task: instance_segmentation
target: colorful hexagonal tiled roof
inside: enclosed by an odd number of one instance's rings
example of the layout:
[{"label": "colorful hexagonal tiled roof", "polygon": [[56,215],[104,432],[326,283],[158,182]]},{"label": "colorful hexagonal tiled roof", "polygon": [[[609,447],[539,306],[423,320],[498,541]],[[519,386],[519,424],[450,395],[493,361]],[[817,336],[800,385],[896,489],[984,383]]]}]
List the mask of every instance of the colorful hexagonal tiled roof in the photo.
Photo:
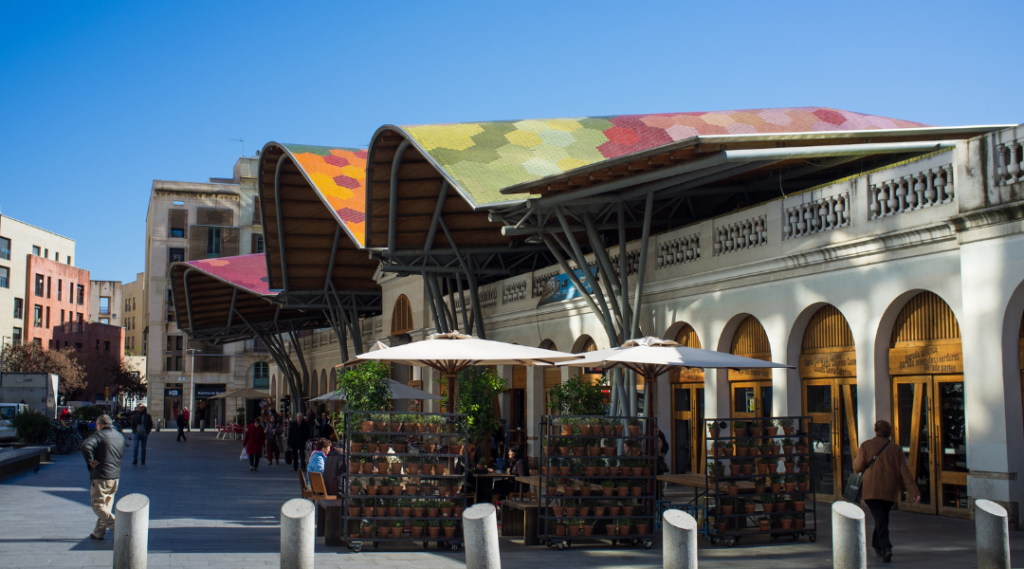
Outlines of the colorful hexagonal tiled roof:
[{"label": "colorful hexagonal tiled roof", "polygon": [[314,189],[330,207],[338,221],[361,247],[365,244],[365,183],[367,150],[363,149],[353,149],[290,144],[278,144],[289,152]]},{"label": "colorful hexagonal tiled roof", "polygon": [[226,283],[260,296],[276,296],[281,290],[269,289],[266,260],[264,253],[189,261],[185,263],[211,276]]},{"label": "colorful hexagonal tiled roof", "polygon": [[574,169],[701,135],[754,134],[913,128],[929,126],[921,123],[820,107],[805,107],[727,111],[674,113],[581,118],[551,119],[407,126],[399,127],[426,153],[479,205],[507,201],[511,198],[499,193],[501,189],[570,171]]}]

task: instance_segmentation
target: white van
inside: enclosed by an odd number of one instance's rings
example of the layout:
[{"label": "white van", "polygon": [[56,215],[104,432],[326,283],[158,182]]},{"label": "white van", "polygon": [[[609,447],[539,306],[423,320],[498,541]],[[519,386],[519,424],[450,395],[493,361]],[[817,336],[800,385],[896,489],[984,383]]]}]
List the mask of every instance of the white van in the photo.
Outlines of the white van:
[{"label": "white van", "polygon": [[26,404],[18,403],[0,403],[0,441],[12,441],[17,439],[16,434],[16,430],[12,423],[12,419],[19,413],[30,410]]}]

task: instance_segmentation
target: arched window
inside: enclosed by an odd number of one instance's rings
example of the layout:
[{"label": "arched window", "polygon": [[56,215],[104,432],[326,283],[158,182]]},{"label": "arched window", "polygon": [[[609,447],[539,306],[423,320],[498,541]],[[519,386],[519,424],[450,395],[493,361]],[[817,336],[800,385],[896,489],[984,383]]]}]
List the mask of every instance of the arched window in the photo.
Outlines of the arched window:
[{"label": "arched window", "polygon": [[269,366],[268,362],[257,362],[254,364],[253,375],[253,389],[268,389],[270,385]]},{"label": "arched window", "polygon": [[414,329],[412,310],[409,299],[403,294],[398,297],[394,306],[391,322],[391,335],[394,336],[407,333]]}]

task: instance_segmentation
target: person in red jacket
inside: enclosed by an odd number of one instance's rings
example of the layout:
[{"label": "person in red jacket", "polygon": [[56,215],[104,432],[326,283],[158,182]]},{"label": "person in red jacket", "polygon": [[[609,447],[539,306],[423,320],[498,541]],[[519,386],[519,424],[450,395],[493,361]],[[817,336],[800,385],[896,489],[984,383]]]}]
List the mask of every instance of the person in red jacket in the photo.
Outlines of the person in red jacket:
[{"label": "person in red jacket", "polygon": [[258,471],[258,466],[260,461],[260,457],[264,450],[264,445],[266,441],[266,434],[260,422],[258,416],[248,425],[243,436],[243,442],[246,452],[249,456],[250,468],[251,471]]}]

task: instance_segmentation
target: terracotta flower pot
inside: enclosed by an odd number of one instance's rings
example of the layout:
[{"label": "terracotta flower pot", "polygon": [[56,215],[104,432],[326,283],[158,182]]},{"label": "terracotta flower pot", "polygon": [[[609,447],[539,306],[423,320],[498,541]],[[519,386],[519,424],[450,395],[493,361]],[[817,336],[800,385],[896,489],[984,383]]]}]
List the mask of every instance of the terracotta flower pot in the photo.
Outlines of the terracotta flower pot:
[{"label": "terracotta flower pot", "polygon": [[394,463],[390,463],[390,470],[392,474],[399,475],[402,473],[402,465],[399,461]]},{"label": "terracotta flower pot", "polygon": [[383,422],[375,422],[373,423],[374,429],[375,431],[382,432],[386,430],[386,424]]},{"label": "terracotta flower pot", "polygon": [[791,521],[793,521],[793,525],[794,529],[803,529],[804,527],[805,520],[801,519],[795,519]]},{"label": "terracotta flower pot", "polygon": [[565,525],[559,524],[557,525],[556,526],[556,535],[559,536],[564,536],[566,535],[566,531],[567,529]]},{"label": "terracotta flower pot", "polygon": [[773,511],[774,509],[775,504],[762,503],[762,509],[765,513],[769,513]]},{"label": "terracotta flower pot", "polygon": [[570,448],[566,446],[560,446],[556,448],[558,448],[559,452],[562,456],[568,456],[570,452]]},{"label": "terracotta flower pot", "polygon": [[792,435],[795,431],[795,427],[789,426],[791,427],[783,427],[783,431],[786,436]]},{"label": "terracotta flower pot", "polygon": [[420,518],[424,516],[425,510],[425,508],[421,507],[413,507],[412,509],[413,513],[412,517],[416,517]]},{"label": "terracotta flower pot", "polygon": [[573,525],[568,526],[568,536],[572,537],[576,537],[579,535],[580,531],[580,527],[577,525],[573,524]]},{"label": "terracotta flower pot", "polygon": [[583,456],[585,450],[584,447],[578,446],[574,446],[576,447],[572,447],[572,456],[574,456],[578,457]]},{"label": "terracotta flower pot", "polygon": [[614,456],[616,450],[615,447],[601,447],[602,450],[605,456]]},{"label": "terracotta flower pot", "polygon": [[561,428],[561,434],[564,436],[571,436],[573,433],[573,429],[572,425],[562,425]]},{"label": "terracotta flower pot", "polygon": [[777,494],[781,492],[782,488],[782,484],[780,483],[771,483],[770,488],[772,493]]},{"label": "terracotta flower pot", "polygon": [[406,470],[408,474],[414,475],[418,474],[420,465],[418,464],[413,463],[411,464],[406,464]]},{"label": "terracotta flower pot", "polygon": [[652,472],[652,468],[650,467],[643,467],[642,472],[642,476],[651,476]]},{"label": "terracotta flower pot", "polygon": [[733,505],[723,505],[721,506],[720,506],[723,515],[729,515],[733,514],[735,506]]},{"label": "terracotta flower pot", "polygon": [[387,425],[388,431],[393,432],[400,432],[401,430],[401,423],[389,422]]},{"label": "terracotta flower pot", "polygon": [[793,521],[792,519],[780,519],[781,529],[786,530],[787,530],[791,529]]},{"label": "terracotta flower pot", "polygon": [[787,482],[786,482],[782,485],[784,485],[784,489],[786,493],[790,493],[794,491],[795,487],[795,483]]},{"label": "terracotta flower pot", "polygon": [[784,469],[787,474],[791,474],[794,472],[795,464],[793,463],[784,463]]},{"label": "terracotta flower pot", "polygon": [[575,507],[566,507],[564,508],[565,516],[568,517],[575,517],[577,512],[577,508]]},{"label": "terracotta flower pot", "polygon": [[735,456],[739,457],[743,457],[747,456],[749,448],[745,447],[736,447],[735,450]]},{"label": "terracotta flower pot", "polygon": [[588,516],[590,512],[590,508],[588,507],[580,507],[579,510],[579,516],[582,517],[586,517]]},{"label": "terracotta flower pot", "polygon": [[733,496],[739,495],[738,494],[738,490],[739,490],[738,486],[734,485],[729,485],[728,487],[727,485],[728,495]]},{"label": "terracotta flower pot", "polygon": [[367,537],[371,537],[373,528],[370,526],[364,526],[363,528],[362,526],[362,531],[363,535]]},{"label": "terracotta flower pot", "polygon": [[367,493],[368,495],[373,496],[378,495],[379,489],[381,487],[375,486],[368,486],[366,487]]},{"label": "terracotta flower pot", "polygon": [[462,516],[463,510],[463,506],[454,506],[453,509],[453,517],[457,518]]},{"label": "terracotta flower pot", "polygon": [[463,454],[463,452],[465,445],[458,444],[454,444],[449,446],[449,454],[454,454],[458,455]]},{"label": "terracotta flower pot", "polygon": [[742,474],[747,475],[751,475],[753,472],[753,465],[749,464],[742,464],[741,467]]},{"label": "terracotta flower pot", "polygon": [[797,485],[797,490],[801,492],[805,492],[808,491],[809,487],[809,483],[807,482],[798,482]]},{"label": "terracotta flower pot", "polygon": [[753,428],[755,429],[751,429],[751,435],[754,437],[762,437],[764,434],[764,429],[762,428]]},{"label": "terracotta flower pot", "polygon": [[727,522],[719,522],[718,525],[718,533],[725,533],[727,528]]},{"label": "terracotta flower pot", "polygon": [[421,526],[412,526],[411,529],[412,537],[416,538],[421,537],[422,537],[423,529],[425,529]]},{"label": "terracotta flower pot", "polygon": [[350,462],[349,465],[349,472],[357,473],[361,472],[361,464],[357,462]]},{"label": "terracotta flower pot", "polygon": [[641,496],[643,492],[643,487],[637,486],[633,486],[629,488],[632,496],[637,497]]},{"label": "terracotta flower pot", "polygon": [[385,474],[388,472],[389,468],[389,464],[386,462],[379,462],[375,465],[377,466],[377,472],[380,474]]},{"label": "terracotta flower pot", "polygon": [[405,489],[405,493],[410,495],[414,495],[418,494],[420,489],[419,485],[413,484],[406,484]]},{"label": "terracotta flower pot", "polygon": [[752,503],[747,503],[745,504],[744,505],[744,509],[746,514],[751,514],[755,513],[756,505]]},{"label": "terracotta flower pot", "polygon": [[386,507],[380,506],[374,508],[375,516],[378,517],[384,517],[387,515],[387,511]]},{"label": "terracotta flower pot", "polygon": [[566,466],[560,466],[559,469],[559,475],[565,477],[563,476],[568,476],[569,474],[570,467]]},{"label": "terracotta flower pot", "polygon": [[364,443],[358,443],[354,442],[352,443],[351,444],[351,451],[355,453],[359,453],[363,451]]},{"label": "terracotta flower pot", "polygon": [[613,431],[613,435],[616,437],[620,437],[622,433],[623,428],[622,425],[613,425],[612,427]]},{"label": "terracotta flower pot", "polygon": [[450,517],[452,513],[453,508],[451,507],[442,507],[441,509],[440,507],[441,516],[444,517]]},{"label": "terracotta flower pot", "polygon": [[601,436],[602,434],[603,427],[600,425],[591,425],[590,428],[590,432],[591,436]]},{"label": "terracotta flower pot", "polygon": [[594,508],[594,515],[598,517],[604,516],[606,510],[606,506],[597,506],[595,507]]},{"label": "terracotta flower pot", "polygon": [[398,508],[396,507],[387,507],[387,516],[392,517],[396,517],[398,514]]},{"label": "terracotta flower pot", "polygon": [[623,487],[618,487],[616,488],[618,496],[627,496],[629,492],[629,487],[621,486]]},{"label": "terracotta flower pot", "polygon": [[733,455],[733,449],[729,447],[725,447],[727,448],[719,449],[723,452],[722,456],[727,457],[732,457]]},{"label": "terracotta flower pot", "polygon": [[597,446],[588,446],[587,449],[587,455],[593,457],[600,456],[601,452],[601,448]]},{"label": "terracotta flower pot", "polygon": [[608,508],[609,513],[608,511],[610,517],[615,517],[619,516],[619,515],[621,508],[620,506],[612,506]]},{"label": "terracotta flower pot", "polygon": [[427,517],[434,518],[438,517],[439,512],[439,508],[428,508],[426,509],[427,513]]},{"label": "terracotta flower pot", "polygon": [[378,529],[378,537],[385,538],[389,537],[390,533],[390,527],[381,527],[379,528]]},{"label": "terracotta flower pot", "polygon": [[760,530],[763,531],[768,531],[770,528],[770,522],[767,520],[763,520],[758,522]]},{"label": "terracotta flower pot", "polygon": [[607,467],[609,476],[617,476],[619,472],[619,467],[617,466],[609,466],[610,467]]},{"label": "terracotta flower pot", "polygon": [[779,428],[774,426],[772,427],[767,427],[767,432],[768,436],[773,437],[777,436]]},{"label": "terracotta flower pot", "polygon": [[373,430],[374,423],[371,421],[360,421],[360,430],[364,432],[369,432]]},{"label": "terracotta flower pot", "polygon": [[805,501],[793,501],[792,504],[793,505],[792,509],[795,511],[804,511],[805,507]]},{"label": "terracotta flower pot", "polygon": [[441,528],[439,527],[428,527],[428,536],[432,538],[434,538],[438,537]]},{"label": "terracotta flower pot", "polygon": [[644,523],[645,524],[641,524],[637,523],[636,526],[637,530],[637,534],[642,535],[646,535],[647,533],[648,528],[648,524]]},{"label": "terracotta flower pot", "polygon": [[621,536],[630,535],[630,533],[631,525],[624,524],[619,526],[619,535]]},{"label": "terracotta flower pot", "polygon": [[554,486],[548,486],[547,488],[549,497],[550,496],[555,496],[558,489]]},{"label": "terracotta flower pot", "polygon": [[362,463],[362,473],[365,474],[372,474],[373,472],[374,465],[371,463]]},{"label": "terracotta flower pot", "polygon": [[454,526],[450,527],[446,527],[442,529],[444,529],[444,533],[446,538],[451,538],[455,536],[455,533],[457,528]]},{"label": "terracotta flower pot", "polygon": [[596,471],[596,467],[594,466],[589,466],[585,467],[586,476],[590,477],[595,476]]},{"label": "terracotta flower pot", "polygon": [[793,449],[792,445],[783,445],[782,448],[782,454],[792,454]]},{"label": "terracotta flower pot", "polygon": [[635,508],[635,506],[623,506],[622,509],[622,515],[626,516],[628,517],[633,515]]},{"label": "terracotta flower pot", "polygon": [[602,487],[602,492],[603,496],[612,496],[614,492],[615,488],[613,487]]},{"label": "terracotta flower pot", "polygon": [[611,523],[610,523],[605,526],[606,531],[608,535],[616,535],[617,531],[617,529],[615,525]]},{"label": "terracotta flower pot", "polygon": [[586,485],[580,488],[580,495],[583,496],[590,496],[592,492],[592,490],[590,486]]},{"label": "terracotta flower pot", "polygon": [[611,425],[606,425],[602,426],[602,432],[603,436],[611,436],[613,433],[613,426]]},{"label": "terracotta flower pot", "polygon": [[729,468],[730,474],[732,476],[736,476],[740,475],[741,471],[741,466],[737,464],[730,464],[728,468]]},{"label": "terracotta flower pot", "polygon": [[352,506],[348,508],[349,512],[349,517],[359,517],[361,508],[357,506]]},{"label": "terracotta flower pot", "polygon": [[755,484],[755,493],[759,494],[763,494],[765,491],[765,485],[761,484],[757,484],[756,486]]},{"label": "terracotta flower pot", "polygon": [[407,445],[404,443],[391,443],[391,447],[394,452],[400,454],[406,452]]},{"label": "terracotta flower pot", "polygon": [[747,433],[747,429],[745,428],[734,428],[734,434],[733,436],[738,438],[745,437],[746,437]]},{"label": "terracotta flower pot", "polygon": [[437,433],[438,429],[438,425],[434,424],[429,424],[428,427],[428,432],[432,434]]},{"label": "terracotta flower pot", "polygon": [[595,525],[584,525],[582,531],[583,536],[591,536],[593,533]]},{"label": "terracotta flower pot", "polygon": [[767,475],[768,473],[768,464],[763,463],[759,463],[758,465],[757,463],[757,473],[760,475]]},{"label": "terracotta flower pot", "polygon": [[640,426],[638,425],[629,425],[628,428],[629,435],[635,437],[640,435]]}]

